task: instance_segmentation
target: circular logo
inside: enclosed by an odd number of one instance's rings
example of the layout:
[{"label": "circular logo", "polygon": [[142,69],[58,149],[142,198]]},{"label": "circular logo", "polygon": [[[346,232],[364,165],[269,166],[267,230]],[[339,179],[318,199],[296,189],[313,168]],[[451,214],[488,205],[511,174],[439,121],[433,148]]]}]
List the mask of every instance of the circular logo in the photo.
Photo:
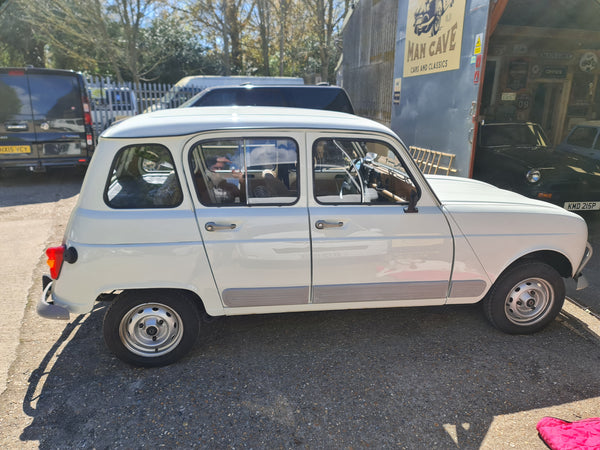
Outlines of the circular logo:
[{"label": "circular logo", "polygon": [[588,73],[593,71],[597,68],[598,64],[598,58],[596,54],[592,52],[585,52],[582,56],[579,62],[579,68],[583,71]]},{"label": "circular logo", "polygon": [[40,124],[40,128],[45,131],[49,130],[50,129],[50,125],[46,122],[44,122]]}]

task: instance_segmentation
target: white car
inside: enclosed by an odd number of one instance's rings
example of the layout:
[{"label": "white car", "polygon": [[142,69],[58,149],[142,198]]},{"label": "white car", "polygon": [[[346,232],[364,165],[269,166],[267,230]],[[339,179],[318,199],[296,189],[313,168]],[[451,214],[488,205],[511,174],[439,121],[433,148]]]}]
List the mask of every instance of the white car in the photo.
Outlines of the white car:
[{"label": "white car", "polygon": [[576,278],[580,287],[585,284],[581,272],[591,254],[584,219],[552,204],[534,200],[471,179],[421,175],[399,138],[387,128],[369,120],[342,113],[302,109],[231,107],[165,110],[139,116],[118,123],[103,133],[83,184],[78,204],[72,213],[62,245],[47,250],[51,272],[37,310],[43,317],[68,319],[70,314],[89,313],[97,299],[113,299],[104,319],[104,338],[109,348],[121,359],[135,365],[156,366],[175,362],[193,346],[204,314],[211,316],[475,303],[483,300],[485,314],[496,327],[508,333],[532,333],[542,328],[558,315],[565,297],[564,278]]}]

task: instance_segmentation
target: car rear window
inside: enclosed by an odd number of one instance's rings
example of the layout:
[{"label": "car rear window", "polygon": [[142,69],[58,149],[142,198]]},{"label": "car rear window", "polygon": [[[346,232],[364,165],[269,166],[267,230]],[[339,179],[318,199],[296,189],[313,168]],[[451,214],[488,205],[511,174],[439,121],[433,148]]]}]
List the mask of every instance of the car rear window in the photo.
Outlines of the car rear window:
[{"label": "car rear window", "polygon": [[305,108],[344,112],[353,114],[353,110],[345,91],[338,89],[314,89],[298,88],[289,90],[290,106]]},{"label": "car rear window", "polygon": [[172,157],[169,151],[166,147],[156,144],[125,147],[118,152],[113,162],[110,175],[103,195],[107,206],[120,209],[161,208],[171,208],[180,205],[183,198],[183,194]]},{"label": "car rear window", "polygon": [[81,95],[78,80],[75,76],[71,76],[39,74],[28,74],[31,97],[31,102],[34,115],[44,116],[48,119],[60,119],[77,118],[83,116],[82,103]]},{"label": "car rear window", "polygon": [[353,114],[353,109],[346,93],[340,89],[315,87],[298,88],[290,87],[282,88],[256,87],[248,88],[240,87],[228,89],[216,89],[200,96],[192,106],[273,106],[305,108],[337,111]]}]

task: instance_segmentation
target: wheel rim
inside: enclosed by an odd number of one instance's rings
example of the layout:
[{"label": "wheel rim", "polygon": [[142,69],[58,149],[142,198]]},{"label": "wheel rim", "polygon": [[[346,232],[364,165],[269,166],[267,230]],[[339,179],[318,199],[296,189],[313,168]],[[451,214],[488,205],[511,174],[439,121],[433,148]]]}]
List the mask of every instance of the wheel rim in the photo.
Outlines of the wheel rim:
[{"label": "wheel rim", "polygon": [[157,303],[146,303],[137,306],[124,315],[120,323],[119,333],[122,343],[134,354],[145,357],[158,357],[168,353],[178,346],[183,336],[183,325],[180,317],[175,310],[163,304]]},{"label": "wheel rim", "polygon": [[554,302],[554,290],[550,283],[543,279],[539,278],[529,278],[516,284],[507,295],[505,303],[505,313],[507,318],[516,325],[532,324],[544,318]]}]

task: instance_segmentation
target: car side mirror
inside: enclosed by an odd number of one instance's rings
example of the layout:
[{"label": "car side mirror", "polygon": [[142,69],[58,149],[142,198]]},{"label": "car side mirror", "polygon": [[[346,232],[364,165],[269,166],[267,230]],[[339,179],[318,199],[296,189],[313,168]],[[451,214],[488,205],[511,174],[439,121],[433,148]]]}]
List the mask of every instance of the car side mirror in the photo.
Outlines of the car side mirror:
[{"label": "car side mirror", "polygon": [[413,190],[410,191],[409,202],[408,206],[404,208],[404,212],[407,213],[418,213],[418,208],[416,207],[418,195],[417,191],[413,189]]}]

